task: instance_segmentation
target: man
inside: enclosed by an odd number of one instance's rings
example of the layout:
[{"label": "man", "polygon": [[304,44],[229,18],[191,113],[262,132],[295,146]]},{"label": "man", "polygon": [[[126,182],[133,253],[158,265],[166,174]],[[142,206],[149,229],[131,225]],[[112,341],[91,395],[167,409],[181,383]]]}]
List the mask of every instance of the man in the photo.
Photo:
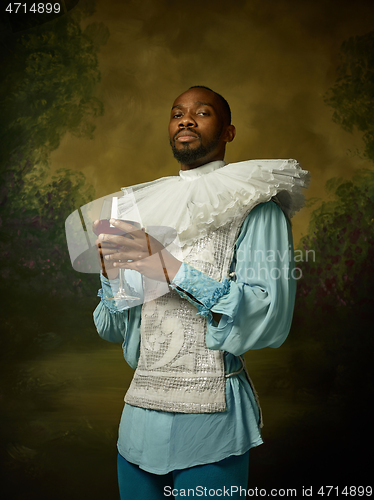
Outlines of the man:
[{"label": "man", "polygon": [[[222,96],[205,87],[192,87],[173,101],[169,126],[169,135],[173,153],[181,166],[179,176],[166,178],[133,188],[142,220],[147,226],[161,224],[174,228],[178,233],[183,259],[177,258],[143,230],[136,231],[127,223],[112,219],[113,225],[131,233],[131,239],[122,236],[100,235],[96,243],[105,266],[100,295],[103,299],[93,314],[99,334],[106,340],[123,343],[125,359],[136,370],[125,400],[118,441],[118,469],[121,498],[152,499],[187,495],[188,489],[198,496],[222,496],[230,490],[231,498],[241,498],[248,483],[248,449],[262,443],[260,432],[262,424],[260,408],[250,380],[246,373],[242,356],[249,349],[280,346],[288,334],[291,323],[296,287],[293,272],[292,236],[288,219],[302,204],[300,190],[306,183],[307,172],[301,170],[294,160],[263,160],[224,165],[225,146],[235,138],[229,106]],[[106,298],[111,295],[119,267],[142,273],[143,279],[169,283],[169,293],[141,305],[119,311]]]}]

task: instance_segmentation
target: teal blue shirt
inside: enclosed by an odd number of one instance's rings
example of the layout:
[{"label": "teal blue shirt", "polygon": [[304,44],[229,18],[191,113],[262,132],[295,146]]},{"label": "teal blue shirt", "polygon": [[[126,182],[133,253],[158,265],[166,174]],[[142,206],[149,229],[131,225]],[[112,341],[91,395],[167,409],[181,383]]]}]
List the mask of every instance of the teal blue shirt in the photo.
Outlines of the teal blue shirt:
[{"label": "teal blue shirt", "polygon": [[[183,297],[195,305],[197,313],[207,317],[206,346],[211,349],[224,351],[225,373],[233,373],[240,369],[241,363],[238,357],[247,351],[267,347],[279,347],[287,337],[291,325],[296,289],[296,283],[293,273],[293,245],[290,225],[280,208],[273,201],[256,206],[247,216],[236,242],[231,271],[236,273],[231,281],[217,282],[184,262],[172,283]],[[259,424],[259,409],[245,373],[226,378],[226,411],[217,413],[188,414],[157,411],[135,407],[125,404],[119,428],[118,451],[127,460],[152,473],[165,474],[170,471],[219,461],[231,455],[239,455],[262,443]],[[125,359],[132,368],[136,368],[139,356],[140,340],[141,305],[122,311],[117,311],[111,302],[102,299],[113,294],[108,280],[102,277],[101,301],[94,312],[95,325],[101,337],[112,342],[122,342]],[[218,326],[213,320],[211,311],[222,315]],[[197,299],[197,303],[183,292]]]}]

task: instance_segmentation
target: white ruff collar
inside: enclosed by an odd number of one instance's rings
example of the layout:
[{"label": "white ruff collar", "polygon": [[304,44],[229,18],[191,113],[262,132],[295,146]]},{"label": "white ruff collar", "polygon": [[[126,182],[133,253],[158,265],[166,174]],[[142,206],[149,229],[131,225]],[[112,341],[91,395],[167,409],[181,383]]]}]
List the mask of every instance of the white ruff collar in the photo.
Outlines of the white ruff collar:
[{"label": "white ruff collar", "polygon": [[197,238],[205,236],[209,229],[216,229],[248,212],[260,203],[266,202],[276,195],[278,203],[289,218],[305,204],[301,190],[309,185],[309,173],[301,168],[296,160],[275,159],[277,160],[251,160],[225,165],[224,161],[215,161],[194,169],[180,172],[178,176],[171,176],[131,187],[136,200],[138,209],[144,226],[167,226],[176,229],[182,246],[187,245]]}]

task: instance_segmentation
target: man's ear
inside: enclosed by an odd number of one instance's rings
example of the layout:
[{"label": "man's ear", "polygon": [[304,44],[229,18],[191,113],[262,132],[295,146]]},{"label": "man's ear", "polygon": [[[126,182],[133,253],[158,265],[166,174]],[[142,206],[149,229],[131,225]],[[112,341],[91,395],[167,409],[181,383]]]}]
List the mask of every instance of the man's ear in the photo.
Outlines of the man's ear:
[{"label": "man's ear", "polygon": [[226,127],[226,131],[224,133],[223,140],[226,142],[232,142],[235,137],[236,133],[236,129],[234,125],[230,125]]}]

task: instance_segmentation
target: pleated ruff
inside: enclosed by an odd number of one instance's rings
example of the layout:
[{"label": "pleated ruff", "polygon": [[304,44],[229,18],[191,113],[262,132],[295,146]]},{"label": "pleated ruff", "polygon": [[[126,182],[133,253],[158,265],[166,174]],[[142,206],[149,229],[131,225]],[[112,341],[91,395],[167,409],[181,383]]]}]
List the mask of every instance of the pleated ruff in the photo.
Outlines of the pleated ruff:
[{"label": "pleated ruff", "polygon": [[[216,161],[195,169],[179,172],[179,176],[166,177],[150,182],[131,187],[144,226],[168,226],[176,229],[181,246],[189,245],[197,238],[205,236],[210,229],[221,227],[246,211],[278,195],[278,201],[285,213],[290,218],[303,206],[305,201],[301,190],[309,186],[309,172],[302,169],[296,160],[288,159],[274,160],[252,160],[224,165],[224,161]],[[121,216],[126,214],[126,207],[122,206],[119,198],[119,209]],[[125,193],[128,188],[122,188]]]}]

